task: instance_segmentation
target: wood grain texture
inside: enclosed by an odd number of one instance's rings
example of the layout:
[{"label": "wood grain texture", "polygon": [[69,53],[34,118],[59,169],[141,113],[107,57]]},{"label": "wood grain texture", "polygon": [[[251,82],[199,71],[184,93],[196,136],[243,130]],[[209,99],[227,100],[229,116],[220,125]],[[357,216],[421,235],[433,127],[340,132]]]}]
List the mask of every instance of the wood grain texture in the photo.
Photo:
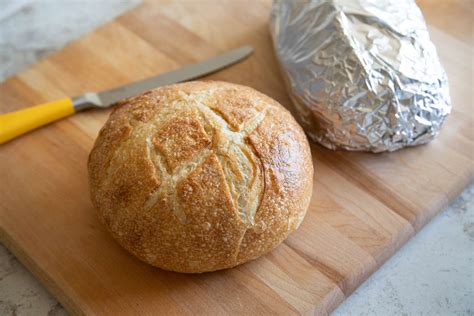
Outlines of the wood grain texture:
[{"label": "wood grain texture", "polygon": [[[315,174],[314,192],[308,214],[301,227],[273,252],[257,260],[234,269],[199,275],[185,275],[163,271],[143,264],[119,247],[99,223],[89,197],[86,166],[87,157],[98,131],[107,118],[110,110],[84,112],[36,131],[0,147],[0,238],[72,313],[109,315],[128,314],[154,315],[159,314],[256,314],[270,313],[293,314],[325,314],[332,310],[468,184],[473,181],[474,169],[472,74],[472,31],[464,26],[472,11],[462,9],[465,2],[455,0],[449,12],[459,18],[439,20],[439,11],[429,7],[430,1],[420,1],[430,27],[430,32],[449,77],[454,109],[437,139],[428,145],[382,154],[335,152],[312,145]],[[268,27],[270,1],[216,1],[195,2],[167,1],[146,3],[98,29],[0,85],[0,111],[5,112],[41,102],[108,88],[176,68],[244,44],[255,45],[255,53],[245,61],[208,77],[248,85],[273,97],[284,105],[290,105],[273,53]]]}]

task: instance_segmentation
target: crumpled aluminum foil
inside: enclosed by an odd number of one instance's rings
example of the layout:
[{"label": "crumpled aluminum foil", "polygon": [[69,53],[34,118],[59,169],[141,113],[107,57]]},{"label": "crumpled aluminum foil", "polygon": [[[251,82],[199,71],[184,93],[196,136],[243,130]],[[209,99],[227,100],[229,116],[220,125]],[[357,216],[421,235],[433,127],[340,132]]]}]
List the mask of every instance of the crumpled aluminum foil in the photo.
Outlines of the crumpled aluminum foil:
[{"label": "crumpled aluminum foil", "polygon": [[434,46],[429,37],[428,31],[421,12],[413,0],[379,0],[375,1],[351,0],[275,0],[272,7],[271,30],[275,49],[298,119],[311,139],[331,149],[340,148],[376,152],[393,151],[403,147],[426,143],[434,138],[451,109],[447,77],[440,63]]}]

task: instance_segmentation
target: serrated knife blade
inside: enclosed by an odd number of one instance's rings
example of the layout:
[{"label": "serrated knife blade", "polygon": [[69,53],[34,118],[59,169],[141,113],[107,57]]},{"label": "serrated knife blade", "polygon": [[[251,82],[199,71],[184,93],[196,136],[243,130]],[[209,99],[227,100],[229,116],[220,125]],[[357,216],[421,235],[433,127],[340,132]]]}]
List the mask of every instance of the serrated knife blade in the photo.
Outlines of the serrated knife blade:
[{"label": "serrated knife blade", "polygon": [[244,46],[203,61],[185,66],[179,69],[152,77],[127,84],[122,86],[96,93],[89,93],[73,98],[73,104],[76,112],[91,107],[107,107],[119,101],[139,94],[145,91],[158,87],[166,85],[190,80],[207,75],[238,62],[250,55],[253,51],[252,46]]}]

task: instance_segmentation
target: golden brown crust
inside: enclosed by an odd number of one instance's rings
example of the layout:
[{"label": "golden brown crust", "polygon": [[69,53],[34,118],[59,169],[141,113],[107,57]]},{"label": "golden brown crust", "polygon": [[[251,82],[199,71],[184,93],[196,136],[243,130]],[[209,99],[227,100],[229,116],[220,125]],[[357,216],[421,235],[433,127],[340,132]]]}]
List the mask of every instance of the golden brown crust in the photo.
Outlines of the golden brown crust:
[{"label": "golden brown crust", "polygon": [[153,137],[153,143],[163,156],[171,173],[180,165],[192,158],[196,154],[211,144],[211,141],[196,115],[191,111],[187,111],[180,117],[175,118],[166,123]]},{"label": "golden brown crust", "polygon": [[89,171],[92,201],[98,210],[100,219],[121,245],[144,261],[164,269],[182,272],[202,272],[228,268],[255,258],[271,250],[287,237],[301,222],[308,206],[312,190],[313,167],[308,142],[302,130],[289,113],[275,101],[248,87],[222,82],[203,82],[197,81],[159,88],[125,101],[113,112],[101,131],[89,158]]}]

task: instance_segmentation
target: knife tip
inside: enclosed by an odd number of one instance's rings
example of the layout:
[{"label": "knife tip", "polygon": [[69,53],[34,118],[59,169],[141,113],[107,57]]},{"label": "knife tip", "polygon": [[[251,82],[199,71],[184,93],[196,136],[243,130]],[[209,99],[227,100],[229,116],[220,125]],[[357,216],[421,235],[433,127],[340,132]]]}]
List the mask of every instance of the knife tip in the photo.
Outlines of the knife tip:
[{"label": "knife tip", "polygon": [[247,45],[240,48],[246,55],[248,55],[252,54],[254,50],[253,46],[249,45]]}]

